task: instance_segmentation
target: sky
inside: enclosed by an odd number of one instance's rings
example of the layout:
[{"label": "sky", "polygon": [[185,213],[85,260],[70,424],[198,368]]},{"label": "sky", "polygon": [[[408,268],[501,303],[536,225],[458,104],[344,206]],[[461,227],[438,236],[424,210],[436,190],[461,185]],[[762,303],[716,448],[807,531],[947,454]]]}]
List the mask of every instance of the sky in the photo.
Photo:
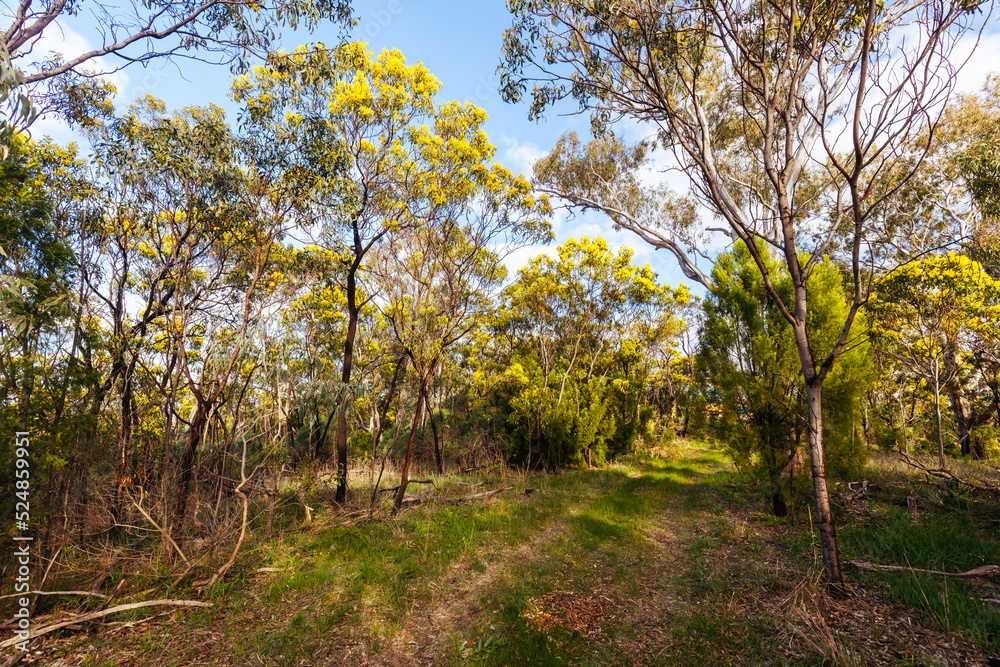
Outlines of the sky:
[{"label": "sky", "polygon": [[[530,176],[532,164],[550,150],[563,132],[575,130],[583,137],[589,133],[589,119],[566,106],[539,123],[528,120],[527,104],[505,104],[499,96],[496,69],[501,61],[503,31],[511,24],[504,0],[352,0],[355,14],[359,21],[350,38],[367,42],[376,54],[383,49],[399,49],[409,62],[422,61],[442,83],[439,100],[472,101],[490,115],[485,130],[497,149],[496,159],[515,171]],[[230,74],[228,67],[180,59],[173,63],[127,68],[109,77],[119,90],[116,105],[123,109],[140,96],[148,94],[164,100],[169,109],[215,104],[223,107],[234,121],[238,108],[228,97]],[[572,216],[558,210],[552,225],[556,241],[548,246],[523,249],[507,260],[512,271],[540,252],[554,253],[556,244],[581,235],[605,237],[612,248],[632,247],[636,264],[650,264],[662,281],[675,286],[684,281],[699,295],[703,290],[685,279],[667,250],[654,250],[631,232],[615,232],[607,219],[600,215]],[[988,72],[1000,70],[1000,25],[992,19],[977,49],[959,75],[958,91],[973,92],[980,88]],[[81,16],[62,21],[59,31],[49,30],[34,51],[40,54],[48,50],[80,53],[89,45],[85,35],[93,34],[89,17]],[[332,46],[338,42],[340,27],[329,25],[312,32],[285,32],[279,44],[288,51],[304,43],[320,41]],[[62,144],[72,139],[72,133],[56,120],[43,118],[31,129],[34,136],[47,134]],[[967,40],[956,50],[963,55],[972,52],[972,42]]]}]

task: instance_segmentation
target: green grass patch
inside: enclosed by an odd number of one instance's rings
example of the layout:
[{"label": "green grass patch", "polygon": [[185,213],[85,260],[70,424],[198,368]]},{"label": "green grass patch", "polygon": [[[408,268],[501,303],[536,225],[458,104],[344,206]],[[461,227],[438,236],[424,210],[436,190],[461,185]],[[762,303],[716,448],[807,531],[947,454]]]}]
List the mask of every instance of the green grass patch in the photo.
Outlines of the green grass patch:
[{"label": "green grass patch", "polygon": [[[915,518],[909,512],[894,508],[887,512],[883,520],[867,525],[847,525],[840,532],[840,544],[846,559],[855,558],[882,564],[892,564],[948,572],[962,572],[987,564],[1000,564],[1000,543],[996,529],[967,514],[944,509]],[[913,572],[886,572],[866,576],[871,580],[877,580],[890,598],[926,612],[936,618],[945,630],[959,632],[988,652],[1000,654],[1000,611],[997,606],[979,599],[982,591],[965,581]]]}]

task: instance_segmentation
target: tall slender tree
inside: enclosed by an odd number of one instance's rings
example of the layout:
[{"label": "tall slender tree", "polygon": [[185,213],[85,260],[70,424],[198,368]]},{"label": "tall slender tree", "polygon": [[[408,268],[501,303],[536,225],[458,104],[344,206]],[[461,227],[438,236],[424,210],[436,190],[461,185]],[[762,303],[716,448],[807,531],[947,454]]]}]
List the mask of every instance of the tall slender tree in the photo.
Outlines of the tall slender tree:
[{"label": "tall slender tree", "polygon": [[[367,256],[400,235],[415,234],[433,222],[449,221],[479,195],[486,194],[507,206],[517,197],[528,211],[547,205],[531,198],[529,182],[490,162],[494,151],[481,128],[486,115],[471,104],[437,104],[435,97],[441,85],[422,64],[408,65],[399,51],[383,51],[377,58],[364,43],[352,43],[331,50],[320,44],[301,47],[293,53],[272,53],[268,66],[236,80],[235,98],[246,103],[245,122],[272,139],[273,145],[296,146],[295,174],[308,179],[313,213],[325,242],[340,251],[344,267],[344,287],[348,317],[340,381],[346,386],[351,382],[360,307],[377,293],[374,289],[359,291]],[[337,427],[337,503],[347,500],[347,393],[343,394]],[[497,208],[498,220],[507,220],[508,209]]]},{"label": "tall slender tree", "polygon": [[[955,78],[949,55],[959,36],[972,24],[980,4],[954,1],[782,2],[700,2],[509,0],[514,25],[505,33],[502,89],[508,101],[530,97],[532,117],[564,98],[575,99],[591,116],[599,134],[623,118],[646,124],[651,141],[668,149],[675,167],[687,175],[693,198],[726,224],[726,234],[747,244],[770,297],[793,330],[808,403],[808,437],[817,514],[826,578],[836,586],[843,578],[830,505],[823,441],[822,385],[838,357],[851,340],[853,325],[867,294],[868,235],[877,209],[919,166],[928,144],[914,148],[913,140],[922,135],[930,140]],[[618,167],[605,160],[590,160],[589,151],[569,151],[551,174],[583,173],[582,186],[556,177],[547,179],[573,206],[603,210],[622,226],[656,230],[664,210],[682,209],[683,200],[643,187],[639,171],[648,161],[633,159]],[[820,348],[813,339],[808,320],[809,276],[816,264],[833,253],[844,260],[852,277],[852,303],[833,346]],[[778,252],[791,278],[792,292],[783,298],[756,244],[760,239]],[[679,254],[683,249],[668,232],[662,240],[648,233],[642,236]],[[914,157],[902,174],[891,169],[905,157]],[[688,261],[681,261],[690,278],[699,279]],[[683,214],[665,219],[687,222]]]}]

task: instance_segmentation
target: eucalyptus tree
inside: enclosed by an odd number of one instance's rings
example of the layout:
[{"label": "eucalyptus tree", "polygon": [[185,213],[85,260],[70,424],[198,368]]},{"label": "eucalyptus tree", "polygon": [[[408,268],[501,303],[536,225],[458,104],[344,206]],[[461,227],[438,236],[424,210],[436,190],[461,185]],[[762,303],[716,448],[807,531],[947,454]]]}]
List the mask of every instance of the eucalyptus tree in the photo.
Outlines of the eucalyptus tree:
[{"label": "eucalyptus tree", "polygon": [[[949,53],[983,5],[959,1],[863,3],[701,2],[510,0],[514,23],[505,35],[501,85],[508,101],[530,97],[532,117],[567,97],[591,112],[595,128],[603,133],[623,119],[639,123],[654,144],[664,147],[690,187],[687,197],[672,195],[661,185],[646,186],[650,164],[638,150],[606,134],[592,148],[562,150],[541,180],[576,207],[602,209],[620,226],[633,228],[649,241],[676,253],[690,278],[704,280],[683,244],[710,228],[692,224],[692,200],[723,222],[725,235],[746,243],[772,300],[792,328],[808,400],[808,429],[815,498],[826,579],[836,585],[843,580],[830,504],[823,444],[822,384],[850,340],[853,325],[867,293],[868,242],[874,218],[883,202],[918,169],[928,144],[913,146],[917,136],[931,138],[955,79]],[[851,303],[838,338],[829,348],[815,345],[808,324],[809,276],[824,256],[842,257],[851,276]],[[777,251],[790,275],[793,291],[782,298],[757,244],[758,239]],[[622,150],[630,159],[618,162],[606,156]],[[909,167],[900,173],[891,168],[910,156]],[[573,173],[585,176],[577,186]]]},{"label": "eucalyptus tree", "polygon": [[691,298],[686,289],[673,290],[658,283],[650,267],[633,265],[631,249],[611,250],[604,239],[583,237],[560,244],[557,259],[544,255],[532,258],[505,292],[505,302],[499,323],[501,336],[513,339],[510,368],[505,371],[510,395],[507,400],[513,419],[523,424],[527,452],[519,452],[531,466],[533,449],[539,453],[548,469],[571,463],[587,465],[603,462],[609,452],[605,442],[615,440],[623,428],[638,426],[640,408],[654,348],[672,342],[680,327],[676,316],[680,306]]},{"label": "eucalyptus tree", "polygon": [[[991,377],[975,378],[983,370],[972,363],[982,351],[995,351],[1000,343],[1000,282],[990,277],[979,263],[964,255],[952,253],[941,257],[930,257],[903,265],[881,280],[876,295],[870,302],[871,336],[880,350],[906,372],[923,380],[931,390],[936,426],[939,466],[945,467],[945,450],[942,419],[942,394],[954,385],[979,384],[986,388]],[[984,454],[974,441],[972,431],[992,419],[998,405],[995,391],[975,412],[964,400],[952,405],[962,453],[982,458]]]},{"label": "eucalyptus tree", "polygon": [[161,101],[150,98],[140,101],[119,118],[95,128],[90,135],[101,180],[97,202],[104,214],[90,225],[92,247],[82,275],[96,315],[108,330],[106,348],[109,363],[91,393],[90,413],[94,418],[89,445],[92,449],[100,432],[98,419],[112,390],[117,393],[119,410],[115,462],[116,509],[121,504],[124,481],[133,477],[133,428],[140,420],[136,413],[135,378],[140,369],[153,368],[152,355],[164,357],[157,373],[163,375],[159,390],[165,395],[150,404],[164,406],[163,445],[167,446],[182,417],[174,403],[178,395],[179,365],[184,352],[170,331],[169,314],[177,307],[196,311],[204,307],[202,291],[187,288],[201,280],[196,267],[205,263],[224,232],[222,227],[235,208],[231,194],[235,176],[231,138],[220,109],[193,109],[170,115]]},{"label": "eucalyptus tree", "polygon": [[[277,145],[297,146],[296,175],[308,184],[314,217],[325,243],[341,252],[347,313],[341,379],[345,386],[351,383],[359,310],[377,292],[358,288],[364,276],[363,263],[371,251],[444,219],[479,195],[520,197],[528,210],[545,205],[530,198],[527,181],[490,162],[494,150],[480,129],[486,114],[470,105],[436,103],[440,84],[422,64],[408,65],[399,51],[384,51],[376,58],[364,43],[329,49],[321,44],[300,47],[293,53],[272,53],[267,66],[235,81],[235,98],[246,105],[245,122]],[[347,499],[347,393],[341,400],[337,431],[337,502]],[[508,209],[496,210],[502,220]]]},{"label": "eucalyptus tree", "polygon": [[[402,479],[396,498],[396,508],[400,508],[407,484],[415,433],[423,412],[434,376],[440,370],[452,348],[479,327],[492,306],[492,300],[508,273],[503,261],[513,251],[527,244],[549,239],[548,201],[534,198],[528,181],[493,160],[495,150],[482,128],[487,114],[470,104],[451,102],[438,107],[432,134],[419,143],[418,158],[433,166],[434,178],[427,178],[417,191],[432,202],[421,215],[421,224],[393,236],[379,251],[373,263],[380,282],[379,307],[400,349],[405,353],[415,378],[416,405],[403,466]],[[438,472],[443,474],[443,463],[438,441],[435,437],[435,460]],[[438,429],[432,414],[432,428]]]},{"label": "eucalyptus tree", "polygon": [[[170,61],[183,58],[218,64],[232,64],[234,69],[245,69],[252,58],[266,56],[282,27],[315,29],[330,20],[346,29],[353,21],[350,0],[276,0],[262,3],[255,0],[169,0],[155,4],[134,4],[122,7],[98,0],[56,0],[39,4],[29,0],[21,0],[8,6],[0,38],[0,104],[5,107],[0,127],[0,147],[5,155],[15,133],[28,127],[40,111],[51,111],[73,118],[77,115],[74,108],[94,94],[95,86],[88,80],[139,63],[145,66],[156,61]],[[79,32],[83,45],[67,51],[79,41],[63,39],[66,27]]]}]

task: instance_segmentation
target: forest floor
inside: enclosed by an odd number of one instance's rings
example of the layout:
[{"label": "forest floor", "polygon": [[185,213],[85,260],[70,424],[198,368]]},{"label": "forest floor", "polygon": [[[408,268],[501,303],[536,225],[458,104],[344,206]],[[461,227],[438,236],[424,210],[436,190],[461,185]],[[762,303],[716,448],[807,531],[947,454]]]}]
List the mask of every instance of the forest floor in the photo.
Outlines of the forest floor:
[{"label": "forest floor", "polygon": [[[49,639],[23,664],[76,665],[1000,665],[1000,594],[985,581],[950,581],[911,572],[873,575],[849,570],[850,595],[830,598],[819,581],[818,548],[804,504],[794,520],[772,518],[761,485],[737,476],[720,452],[694,441],[677,447],[668,459],[635,459],[603,469],[552,475],[448,478],[416,492],[452,497],[506,484],[513,487],[484,501],[456,504],[439,501],[416,504],[395,518],[347,526],[335,515],[319,515],[313,525],[257,544],[243,554],[224,582],[200,595],[215,606],[158,615],[146,608],[130,617]],[[1000,562],[995,508],[964,499],[953,508],[938,496],[915,497],[914,482],[903,472],[883,472],[871,485],[871,497],[838,506],[843,557],[955,571]],[[194,591],[175,590],[155,597],[198,597]]]}]

